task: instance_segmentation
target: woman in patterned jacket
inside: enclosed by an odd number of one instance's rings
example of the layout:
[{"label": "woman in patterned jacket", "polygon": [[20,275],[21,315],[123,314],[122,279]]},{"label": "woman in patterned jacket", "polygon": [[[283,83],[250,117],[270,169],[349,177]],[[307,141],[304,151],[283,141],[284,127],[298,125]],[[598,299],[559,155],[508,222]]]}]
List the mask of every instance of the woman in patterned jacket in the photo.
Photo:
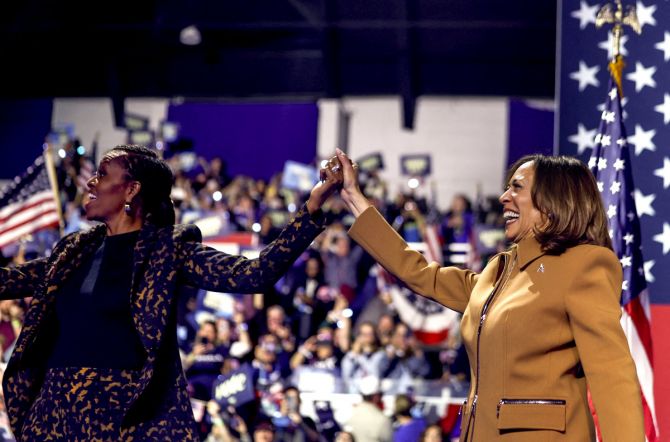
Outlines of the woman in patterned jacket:
[{"label": "woman in patterned jacket", "polygon": [[202,245],[200,233],[196,226],[177,225],[170,196],[173,176],[169,168],[152,150],[138,146],[116,146],[104,156],[96,173],[88,183],[89,193],[85,206],[87,218],[102,223],[88,231],[68,235],[57,244],[49,257],[33,260],[17,267],[0,269],[0,299],[34,296],[25,319],[25,324],[5,373],[3,384],[6,404],[16,440],[94,441],[197,440],[197,433],[179,357],[176,339],[176,295],[183,284],[208,290],[247,293],[262,292],[273,284],[322,230],[321,205],[342,182],[341,171],[321,170],[321,180],[312,190],[309,199],[275,241],[268,245],[256,260],[229,255]]}]

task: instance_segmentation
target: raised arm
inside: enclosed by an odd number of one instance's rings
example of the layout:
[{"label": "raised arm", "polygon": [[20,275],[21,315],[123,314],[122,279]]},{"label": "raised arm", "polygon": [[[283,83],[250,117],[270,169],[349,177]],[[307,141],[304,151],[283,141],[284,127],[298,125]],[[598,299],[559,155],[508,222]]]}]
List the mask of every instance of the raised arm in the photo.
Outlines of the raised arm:
[{"label": "raised arm", "polygon": [[264,248],[257,259],[250,259],[240,256],[229,255],[196,242],[187,242],[181,247],[185,259],[180,275],[185,283],[213,291],[245,293],[262,292],[271,287],[290,267],[297,258],[323,229],[323,216],[320,207],[340,185],[342,181],[342,172],[321,169],[321,182],[315,185],[308,200],[296,214],[294,218],[282,231],[276,239]]},{"label": "raised arm", "polygon": [[428,263],[422,254],[410,248],[407,244],[384,219],[359,190],[356,167],[350,161],[347,156],[338,149],[337,155],[342,167],[344,176],[341,196],[356,220],[349,231],[350,236],[369,253],[378,262],[415,292],[432,299],[458,312],[463,312],[469,300],[470,293],[479,276],[473,272],[452,267],[442,267],[437,263]]}]

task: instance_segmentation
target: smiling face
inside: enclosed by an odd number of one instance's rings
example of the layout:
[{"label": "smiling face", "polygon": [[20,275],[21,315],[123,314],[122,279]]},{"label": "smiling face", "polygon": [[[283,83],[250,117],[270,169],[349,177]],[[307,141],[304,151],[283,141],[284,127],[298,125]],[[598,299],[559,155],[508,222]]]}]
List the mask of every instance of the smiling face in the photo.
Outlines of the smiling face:
[{"label": "smiling face", "polygon": [[88,199],[84,205],[87,219],[108,223],[120,217],[124,216],[124,205],[131,200],[136,193],[137,189],[135,189],[137,182],[130,180],[127,171],[115,156],[109,155],[102,160],[96,173],[87,183],[89,190]]},{"label": "smiling face", "polygon": [[514,242],[518,242],[522,239],[534,234],[534,229],[539,228],[543,222],[543,218],[541,213],[534,205],[532,199],[532,191],[535,175],[535,170],[533,162],[529,161],[519,166],[512,174],[508,183],[505,191],[500,197],[500,201],[503,206],[503,213],[505,220],[505,235],[507,239]]}]

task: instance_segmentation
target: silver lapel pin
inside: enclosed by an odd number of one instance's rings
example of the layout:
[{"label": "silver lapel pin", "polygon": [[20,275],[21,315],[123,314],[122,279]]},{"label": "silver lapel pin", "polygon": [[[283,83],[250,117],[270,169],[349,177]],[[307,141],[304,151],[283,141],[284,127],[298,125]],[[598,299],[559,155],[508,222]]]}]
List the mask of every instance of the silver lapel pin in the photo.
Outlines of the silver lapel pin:
[{"label": "silver lapel pin", "polygon": [[543,264],[541,263],[538,268],[537,271],[537,272],[544,273],[544,271],[545,269]]}]

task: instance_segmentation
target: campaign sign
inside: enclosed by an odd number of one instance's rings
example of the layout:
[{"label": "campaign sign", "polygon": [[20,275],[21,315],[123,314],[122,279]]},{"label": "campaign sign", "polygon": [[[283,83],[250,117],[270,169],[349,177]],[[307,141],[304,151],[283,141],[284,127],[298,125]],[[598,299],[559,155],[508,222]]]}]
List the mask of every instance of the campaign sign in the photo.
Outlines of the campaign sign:
[{"label": "campaign sign", "polygon": [[247,403],[255,399],[253,380],[253,368],[248,364],[244,364],[239,368],[231,372],[226,375],[222,375],[218,377],[213,386],[213,397],[219,403],[222,408],[230,405],[235,406]]},{"label": "campaign sign", "polygon": [[428,176],[431,172],[431,156],[427,154],[413,154],[409,155],[402,155],[400,158],[402,175],[417,176]]},{"label": "campaign sign", "polygon": [[282,186],[288,189],[304,192],[309,192],[319,179],[319,174],[316,168],[308,165],[289,160],[285,162],[282,178]]}]

